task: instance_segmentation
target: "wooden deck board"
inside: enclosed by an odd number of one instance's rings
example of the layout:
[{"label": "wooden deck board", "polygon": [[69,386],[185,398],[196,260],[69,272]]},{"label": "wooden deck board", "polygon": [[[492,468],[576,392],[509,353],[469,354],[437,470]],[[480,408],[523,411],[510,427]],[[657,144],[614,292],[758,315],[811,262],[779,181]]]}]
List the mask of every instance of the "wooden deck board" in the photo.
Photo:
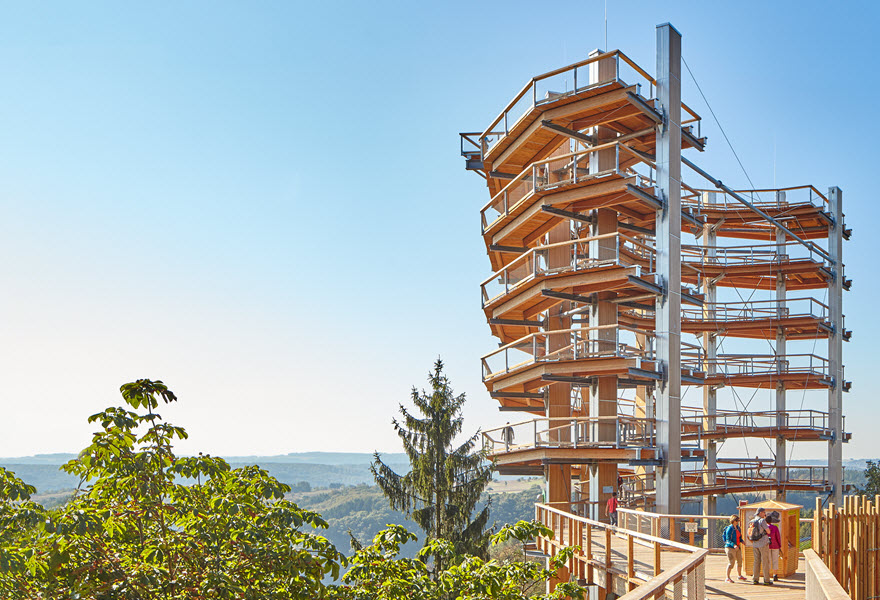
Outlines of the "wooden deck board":
[{"label": "wooden deck board", "polygon": [[[713,553],[706,557],[705,566],[706,600],[727,600],[731,599],[756,600],[803,600],[805,596],[805,566],[803,556],[799,558],[797,573],[770,586],[754,585],[750,577],[745,581],[738,581],[735,568],[732,574],[736,583],[726,583],[727,557],[720,553]],[[653,575],[653,548],[636,544],[634,561],[636,576],[645,581]],[[612,569],[627,572],[627,543],[625,537],[616,535],[612,539]],[[687,560],[690,555],[684,552],[662,550],[661,555],[661,570],[671,569]],[[594,563],[604,563],[604,533],[595,527],[592,532],[592,551]],[[597,573],[594,579],[598,584],[602,582],[601,569],[597,569]],[[567,541],[566,532],[562,532],[562,540]]]}]

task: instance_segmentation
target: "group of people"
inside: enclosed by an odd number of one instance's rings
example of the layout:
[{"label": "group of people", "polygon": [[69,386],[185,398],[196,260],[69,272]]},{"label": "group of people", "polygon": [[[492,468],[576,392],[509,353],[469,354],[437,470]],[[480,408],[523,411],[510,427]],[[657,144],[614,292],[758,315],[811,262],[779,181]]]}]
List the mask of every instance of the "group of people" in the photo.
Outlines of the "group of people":
[{"label": "group of people", "polygon": [[[778,581],[781,540],[780,530],[776,525],[780,520],[777,512],[769,515],[764,508],[759,508],[756,512],[755,518],[748,523],[746,534],[751,544],[754,556],[753,571],[753,584],[758,585],[762,572],[765,585],[773,585],[774,581]],[[737,567],[739,581],[747,581],[742,573],[743,553],[743,547],[745,543],[738,515],[731,515],[729,524],[723,532],[723,538],[728,559],[726,578],[727,583],[734,583],[731,574],[733,567]],[[771,568],[774,573],[771,580]]]}]

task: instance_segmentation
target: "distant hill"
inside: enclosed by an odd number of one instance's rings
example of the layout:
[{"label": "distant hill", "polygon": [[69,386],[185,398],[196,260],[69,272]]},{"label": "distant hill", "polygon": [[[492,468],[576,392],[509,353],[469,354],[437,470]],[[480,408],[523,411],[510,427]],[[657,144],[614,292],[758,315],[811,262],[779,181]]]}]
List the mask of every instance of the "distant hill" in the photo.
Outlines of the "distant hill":
[{"label": "distant hill", "polygon": [[[276,463],[296,463],[330,465],[369,465],[373,459],[373,453],[311,452],[291,453],[283,455],[263,456],[236,456],[224,457],[228,462],[245,463],[250,464],[267,462]],[[404,453],[380,453],[383,461],[387,464],[393,465],[398,464],[409,464],[407,457]]]},{"label": "distant hill", "polygon": [[[374,483],[369,468],[373,454],[360,453],[308,452],[271,456],[238,456],[224,457],[233,468],[255,464],[267,470],[280,481],[291,485],[305,481],[312,487],[327,487],[332,484],[341,484],[349,486]],[[59,470],[60,466],[74,458],[75,454],[59,453],[22,457],[0,458],[0,465],[14,472],[25,481],[37,487],[39,493],[47,493],[76,488],[79,482],[78,478]],[[406,455],[402,453],[382,454],[382,459],[391,467],[405,472],[409,465]]]},{"label": "distant hill", "polygon": [[[224,457],[231,466],[236,467],[255,464],[266,469],[279,480],[290,485],[306,482],[313,488],[325,488],[333,484],[352,486],[374,483],[369,467],[372,460],[372,453],[305,452],[268,456],[260,455]],[[79,482],[77,478],[60,471],[58,467],[77,456],[69,453],[56,453],[22,457],[0,458],[0,465],[13,471],[25,481],[37,487],[39,493],[48,493],[75,488]],[[847,481],[862,484],[867,461],[873,459],[851,459],[843,462],[848,474]],[[402,473],[408,471],[409,465],[406,455],[402,453],[385,453],[380,456],[391,467]],[[821,465],[826,461],[815,459],[800,459],[791,461],[791,465]],[[506,480],[512,477],[496,476],[496,480]]]},{"label": "distant hill", "polygon": [[56,453],[52,454],[39,454],[31,456],[21,457],[0,457],[0,465],[5,466],[12,464],[27,465],[55,465],[59,466],[77,457],[77,454],[63,453]]}]

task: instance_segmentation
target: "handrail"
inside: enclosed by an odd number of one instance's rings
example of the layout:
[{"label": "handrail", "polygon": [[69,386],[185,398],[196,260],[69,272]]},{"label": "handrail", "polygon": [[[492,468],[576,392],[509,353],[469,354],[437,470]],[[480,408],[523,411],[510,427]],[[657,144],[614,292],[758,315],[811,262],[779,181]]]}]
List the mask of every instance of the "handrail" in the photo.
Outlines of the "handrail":
[{"label": "handrail", "polygon": [[850,596],[837,580],[834,575],[815,551],[809,548],[804,550],[805,568],[806,600],[851,600]]},{"label": "handrail", "polygon": [[[751,429],[771,427],[783,427],[791,429],[802,429],[825,430],[831,429],[828,423],[829,413],[811,409],[803,409],[799,410],[763,411],[754,412],[746,411],[717,411],[713,413],[698,413],[682,415],[681,419],[682,423],[703,423],[707,418],[714,420],[713,430],[734,428],[739,429]],[[776,421],[768,425],[760,425],[756,422],[760,419],[768,419]]]},{"label": "handrail", "polygon": [[489,283],[504,272],[504,271],[525,260],[528,256],[533,254],[538,251],[544,251],[553,248],[581,243],[586,243],[603,239],[620,236],[637,241],[620,233],[608,233],[594,236],[544,245],[531,248],[497,271],[480,283],[481,286]]},{"label": "handrail", "polygon": [[696,515],[692,514],[688,515],[682,514],[667,514],[653,513],[645,511],[630,509],[618,507],[618,512],[626,513],[658,520],[666,518],[704,519],[729,521],[729,515]]},{"label": "handrail", "polygon": [[[621,81],[620,74],[620,64],[621,60],[632,69],[639,76],[644,78],[651,88],[649,96],[653,96],[653,91],[656,86],[656,80],[647,72],[620,50],[613,50],[573,63],[533,77],[521,89],[482,133],[480,136],[481,148],[484,154],[486,149],[485,140],[492,135],[507,135],[509,131],[507,121],[508,115],[520,101],[524,99],[531,89],[533,93],[532,108],[536,107],[538,103],[536,98],[537,84],[547,79],[574,70],[574,81],[573,90],[564,95],[575,94],[587,87]],[[599,81],[579,88],[577,84],[577,71],[581,68],[601,61],[616,60],[615,76],[607,81]],[[682,101],[681,108],[692,117],[681,122],[682,125],[701,122],[701,117]],[[504,132],[496,132],[495,128],[504,121]]]},{"label": "handrail", "polygon": [[[826,374],[830,360],[826,358],[815,354],[758,355],[754,354],[719,354],[714,358],[707,358],[703,355],[693,356],[682,353],[682,364],[697,367],[705,367],[706,363],[716,366],[714,375],[727,376],[759,374],[802,373],[806,372]],[[792,365],[792,359],[798,359]]]},{"label": "handrail", "polygon": [[[557,155],[541,159],[529,164],[497,193],[491,197],[488,203],[481,210],[489,209],[503,193],[516,184],[524,177],[531,174],[534,168],[541,164],[589,154],[619,146],[627,147],[621,142],[613,141],[562,155]],[[643,161],[645,157],[640,157]]]},{"label": "handrail", "polygon": [[[687,577],[687,600],[705,600],[705,560],[710,551],[693,546],[595,521],[556,507],[554,504],[561,504],[568,509],[572,503],[536,503],[536,519],[554,532],[551,538],[537,537],[536,546],[546,554],[555,554],[558,547],[576,546],[575,554],[569,565],[571,575],[591,583],[598,583],[609,590],[614,589],[614,577],[621,577],[628,592],[622,597],[631,600],[646,598],[661,598],[670,584],[677,586]],[[653,549],[648,566],[653,566],[652,577],[646,580],[636,572],[635,544]],[[689,552],[690,557],[670,568],[661,570],[662,549]],[[623,550],[613,549],[613,539],[621,537],[625,540]],[[619,552],[626,565],[618,568],[614,563],[614,554]],[[604,571],[604,577],[598,581],[594,572],[597,568]]]},{"label": "handrail", "polygon": [[498,348],[480,357],[481,360],[488,358],[507,349],[522,345],[527,339],[539,336],[550,336],[555,334],[559,334],[575,332],[586,332],[602,330],[621,329],[646,335],[648,337],[654,337],[654,332],[645,332],[639,329],[617,324],[595,326],[578,328],[571,328],[531,333]]},{"label": "handrail", "polygon": [[[661,596],[668,585],[682,578],[685,574],[693,572],[697,568],[703,565],[706,557],[710,552],[705,549],[697,549],[693,554],[691,558],[674,567],[662,572],[651,579],[620,597],[619,600],[641,600]],[[705,597],[705,588],[702,592],[702,597]]]},{"label": "handrail", "polygon": [[568,65],[540,75],[534,76],[508,104],[482,134],[481,137],[485,137],[491,133],[493,128],[503,120],[505,114],[517,104],[525,95],[534,84],[544,79],[560,74],[569,70],[578,68],[606,59],[622,54],[620,50],[614,50]]},{"label": "handrail", "polygon": [[[483,381],[507,374],[524,366],[543,362],[574,361],[585,359],[614,357],[653,360],[654,354],[653,333],[643,332],[639,329],[619,324],[611,324],[599,326],[564,329],[529,333],[482,356],[481,361],[483,365]],[[695,345],[686,345],[688,349],[699,357],[702,353],[702,349]],[[645,333],[645,342],[639,342],[638,335]],[[511,359],[511,350],[522,352],[525,356],[514,354]],[[622,334],[629,334],[630,339],[622,339]],[[602,332],[607,332],[604,337],[596,335]]]},{"label": "handrail", "polygon": [[[537,160],[527,165],[517,174],[512,176],[499,191],[495,193],[481,209],[482,228],[484,233],[501,218],[509,215],[511,211],[540,195],[557,191],[562,188],[582,184],[613,175],[628,178],[636,178],[638,186],[653,186],[655,163],[628,146],[625,140],[618,140],[564,154],[551,156]],[[612,166],[604,165],[602,169],[590,171],[590,167],[598,157],[597,152],[614,150],[614,162]],[[621,167],[620,150],[633,155],[639,162]],[[648,172],[640,173],[638,169],[643,164],[647,166]],[[498,216],[490,215],[491,210],[497,212]]]},{"label": "handrail", "polygon": [[624,416],[596,416],[592,417],[566,417],[540,418],[503,426],[482,432],[483,449],[490,456],[527,449],[548,448],[591,448],[608,447],[618,449],[642,449],[655,447],[654,426],[656,422],[652,419]]},{"label": "handrail", "polygon": [[[701,266],[726,265],[742,263],[749,265],[756,261],[762,261],[757,264],[765,264],[769,262],[787,262],[809,260],[814,260],[814,254],[821,258],[821,265],[829,262],[821,249],[811,242],[812,246],[805,246],[799,242],[792,241],[781,244],[771,243],[737,245],[735,246],[681,244],[682,260],[695,259]],[[797,256],[792,250],[797,250],[801,245],[807,249],[806,255]]]},{"label": "handrail", "polygon": [[[782,191],[792,191],[804,189],[810,189],[823,199],[826,204],[829,202],[826,196],[810,183],[805,185],[784,187],[777,188],[755,189],[734,189],[733,192],[742,194],[753,193],[766,193]],[[709,192],[718,193],[719,189],[694,188],[694,191],[699,192]],[[763,204],[776,204],[776,202],[767,202]]]},{"label": "handrail", "polygon": [[[658,543],[668,546],[677,550],[681,550],[689,552],[700,551],[701,549],[682,543],[639,532],[627,530],[605,523],[597,521],[578,515],[564,511],[551,505],[554,503],[536,503],[536,508],[540,508],[563,517],[572,519],[586,525],[603,529],[609,529],[613,532],[624,533],[636,539],[653,544]],[[564,502],[560,504],[568,505],[570,502]]]}]

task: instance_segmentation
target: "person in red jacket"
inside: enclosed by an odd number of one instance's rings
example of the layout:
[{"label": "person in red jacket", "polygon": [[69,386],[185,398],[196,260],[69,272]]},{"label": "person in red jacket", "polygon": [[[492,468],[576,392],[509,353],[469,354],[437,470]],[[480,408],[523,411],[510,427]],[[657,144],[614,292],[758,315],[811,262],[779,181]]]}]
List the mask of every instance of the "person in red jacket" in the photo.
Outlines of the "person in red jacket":
[{"label": "person in red jacket", "polygon": [[608,499],[606,506],[606,513],[610,518],[610,522],[612,526],[617,526],[618,522],[618,516],[617,511],[618,505],[617,492],[613,492],[612,497]]},{"label": "person in red jacket", "polygon": [[771,513],[766,519],[770,532],[770,545],[769,543],[771,568],[773,573],[773,581],[778,581],[779,565],[779,559],[781,548],[781,537],[779,529],[776,525],[778,517],[774,517]]}]

